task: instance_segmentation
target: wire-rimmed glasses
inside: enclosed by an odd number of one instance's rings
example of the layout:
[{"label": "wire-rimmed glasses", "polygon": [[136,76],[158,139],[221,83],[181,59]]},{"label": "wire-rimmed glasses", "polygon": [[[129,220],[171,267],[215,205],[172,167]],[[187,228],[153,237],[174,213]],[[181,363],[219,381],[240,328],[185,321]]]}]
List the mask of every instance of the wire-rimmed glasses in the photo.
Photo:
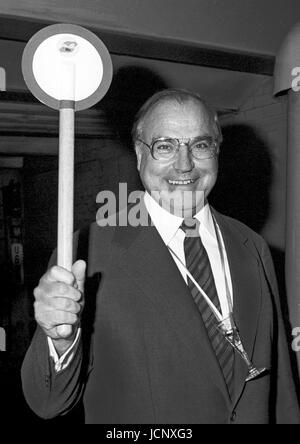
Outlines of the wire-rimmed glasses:
[{"label": "wire-rimmed glasses", "polygon": [[211,137],[198,136],[194,138],[167,138],[163,137],[153,140],[150,145],[145,142],[141,139],[136,139],[142,143],[150,149],[151,154],[154,159],[160,161],[173,159],[177,154],[181,146],[183,145],[187,146],[192,155],[192,157],[198,160],[203,160],[212,158],[217,156],[219,149],[219,145],[215,139]]}]

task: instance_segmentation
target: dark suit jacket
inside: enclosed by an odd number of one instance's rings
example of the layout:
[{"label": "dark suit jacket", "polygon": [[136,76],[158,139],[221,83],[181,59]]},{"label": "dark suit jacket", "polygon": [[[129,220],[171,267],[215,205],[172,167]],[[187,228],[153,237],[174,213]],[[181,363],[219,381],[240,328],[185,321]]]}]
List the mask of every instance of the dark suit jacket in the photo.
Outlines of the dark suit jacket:
[{"label": "dark suit jacket", "polygon": [[162,241],[155,227],[110,227],[100,228],[95,224],[91,226],[90,235],[88,272],[90,284],[98,274],[95,300],[91,284],[86,296],[86,305],[82,328],[83,339],[70,366],[59,374],[54,373],[44,333],[38,328],[24,362],[22,372],[24,393],[31,408],[40,416],[49,418],[68,412],[83,395],[87,423],[180,423],[184,424],[203,423],[300,423],[299,408],[297,401],[280,307],[275,275],[268,247],[261,237],[239,222],[214,212],[224,239],[232,277],[235,318],[245,347],[256,365],[269,368],[270,372],[259,379],[245,383],[247,367],[240,357],[235,357],[235,395],[232,403],[229,398],[223,376],[208,338],[202,319],[189,291],[168,250]]}]

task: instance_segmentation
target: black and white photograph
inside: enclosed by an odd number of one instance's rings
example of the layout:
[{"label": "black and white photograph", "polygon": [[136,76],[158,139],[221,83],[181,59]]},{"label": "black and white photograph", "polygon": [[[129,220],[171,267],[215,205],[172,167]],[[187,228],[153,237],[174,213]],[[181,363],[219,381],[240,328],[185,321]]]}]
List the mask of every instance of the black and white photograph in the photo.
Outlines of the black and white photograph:
[{"label": "black and white photograph", "polygon": [[145,442],[159,440],[198,440],[199,425],[300,424],[300,0],[73,0],[0,0],[0,424],[71,426],[101,424],[101,440],[110,441]]}]

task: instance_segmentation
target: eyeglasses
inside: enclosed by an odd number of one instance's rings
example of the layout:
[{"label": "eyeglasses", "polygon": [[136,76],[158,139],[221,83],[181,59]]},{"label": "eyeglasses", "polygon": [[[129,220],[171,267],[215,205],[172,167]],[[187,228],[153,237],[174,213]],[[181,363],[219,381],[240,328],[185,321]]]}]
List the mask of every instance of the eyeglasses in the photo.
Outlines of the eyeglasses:
[{"label": "eyeglasses", "polygon": [[203,160],[211,158],[216,157],[219,151],[219,146],[216,140],[211,137],[202,137],[200,136],[195,138],[186,138],[182,139],[172,138],[164,138],[164,137],[156,139],[150,145],[146,143],[140,139],[136,139],[140,142],[147,146],[150,150],[152,157],[156,160],[160,161],[173,159],[177,154],[179,150],[181,145],[187,146],[194,159]]}]

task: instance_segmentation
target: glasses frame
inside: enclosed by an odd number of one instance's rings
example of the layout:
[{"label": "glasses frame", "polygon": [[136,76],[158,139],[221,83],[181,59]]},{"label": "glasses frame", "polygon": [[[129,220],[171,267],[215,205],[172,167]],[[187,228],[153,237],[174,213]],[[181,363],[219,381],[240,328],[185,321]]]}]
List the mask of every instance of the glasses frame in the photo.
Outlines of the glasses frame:
[{"label": "glasses frame", "polygon": [[[145,142],[141,139],[137,137],[137,140],[149,148],[152,158],[157,161],[162,161],[166,160],[166,161],[174,159],[178,152],[179,152],[180,146],[184,145],[188,148],[190,153],[191,153],[193,158],[200,161],[202,160],[206,160],[217,157],[219,153],[219,144],[216,140],[212,138],[212,144],[213,148],[211,150],[211,156],[207,157],[203,159],[199,159],[193,155],[191,149],[191,145],[192,141],[196,141],[197,139],[201,139],[201,135],[193,138],[178,138],[164,137],[158,138],[153,140],[150,145]],[[154,144],[157,142],[163,142],[169,140],[173,140],[177,142],[177,146],[174,155],[168,159],[159,159],[155,158],[153,151]],[[203,140],[211,138],[203,137]]]}]

